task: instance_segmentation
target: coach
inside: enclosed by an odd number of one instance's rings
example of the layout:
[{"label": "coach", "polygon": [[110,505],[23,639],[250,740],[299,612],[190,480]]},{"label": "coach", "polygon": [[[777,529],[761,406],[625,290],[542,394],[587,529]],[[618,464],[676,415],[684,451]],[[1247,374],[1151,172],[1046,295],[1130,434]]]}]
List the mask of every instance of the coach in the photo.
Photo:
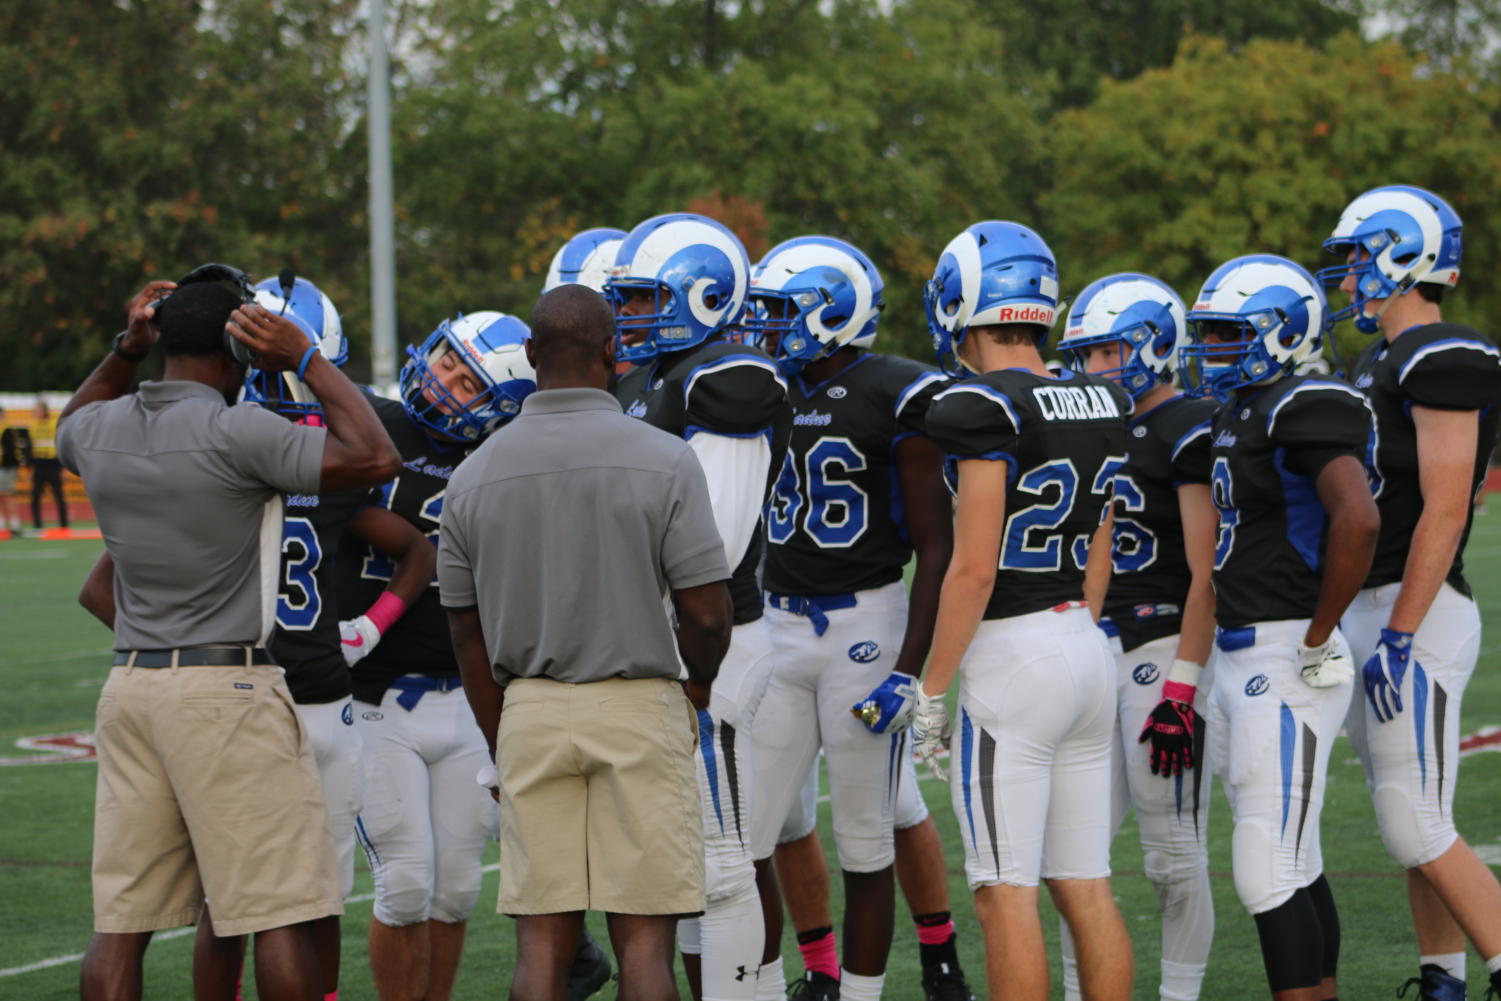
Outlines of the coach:
[{"label": "coach", "polygon": [[[62,411],[57,450],[65,466],[84,478],[116,571],[115,664],[100,695],[96,726],[99,763],[92,870],[95,928],[81,975],[83,1001],[141,998],[142,958],[153,930],[192,923],[207,898],[216,935],[256,934],[256,977],[262,999],[321,997],[321,981],[308,921],[341,912],[340,887],[318,773],[281,673],[263,647],[276,611],[282,493],[311,494],[378,483],[395,474],[399,458],[367,402],[289,321],[266,312],[217,282],[151,283],[132,301],[129,328]],[[246,370],[226,349],[226,330],[257,353],[257,365],[269,371],[297,369],[324,407],[327,428],[299,427],[253,404],[233,406]],[[165,360],[164,379],[124,396],[158,332]]]},{"label": "coach", "polygon": [[[683,441],[625,416],[606,388],[614,367],[614,312],[600,295],[578,284],[545,293],[533,311],[527,353],[536,368],[538,391],[525,399],[518,417],[478,449],[450,481],[440,533],[439,579],[469,702],[496,758],[501,809],[501,912],[517,916],[518,958],[511,1001],[563,1001],[565,977],[587,909],[607,911],[624,1001],[660,1001],[678,996],[671,964],[674,921],[704,908],[704,856],[694,752],[696,728],[692,702],[703,706],[730,636],[729,573],[699,461]],[[676,639],[663,602],[670,589],[677,616]],[[685,698],[678,654],[690,674]]]}]

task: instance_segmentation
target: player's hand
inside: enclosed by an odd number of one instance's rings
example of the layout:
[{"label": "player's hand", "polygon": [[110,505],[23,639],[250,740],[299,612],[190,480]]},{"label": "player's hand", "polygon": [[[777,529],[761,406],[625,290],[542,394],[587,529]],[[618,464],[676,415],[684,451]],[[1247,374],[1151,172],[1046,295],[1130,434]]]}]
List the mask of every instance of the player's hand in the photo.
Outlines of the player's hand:
[{"label": "player's hand", "polygon": [[341,647],[347,666],[352,667],[370,653],[383,634],[368,616],[362,615],[354,619],[339,622]]},{"label": "player's hand", "polygon": [[1193,751],[1195,732],[1203,726],[1193,708],[1191,694],[1186,702],[1164,697],[1150,713],[1138,739],[1139,743],[1151,742],[1150,766],[1153,774],[1170,778],[1194,767]]},{"label": "player's hand", "polygon": [[1400,688],[1411,662],[1413,637],[1412,633],[1383,628],[1376,651],[1363,666],[1363,678],[1367,701],[1378,721],[1387,722],[1403,711]]},{"label": "player's hand", "polygon": [[1354,669],[1349,659],[1334,646],[1333,641],[1329,640],[1313,648],[1300,644],[1298,650],[1302,681],[1311,687],[1320,689],[1335,687],[1353,679]]},{"label": "player's hand", "polygon": [[906,726],[911,722],[914,713],[917,681],[912,675],[902,672],[893,672],[864,699],[851,708],[852,714],[874,732],[880,734]]},{"label": "player's hand", "polygon": [[934,775],[944,782],[948,781],[946,766],[939,759],[940,753],[947,747],[951,734],[951,725],[943,696],[928,696],[919,685],[916,689],[912,728],[915,752]]},{"label": "player's hand", "polygon": [[233,312],[225,329],[229,334],[249,347],[254,354],[256,367],[267,372],[295,371],[303,355],[311,345],[308,335],[288,319],[254,304],[244,304]]},{"label": "player's hand", "polygon": [[133,297],[128,308],[128,327],[121,346],[124,350],[132,352],[149,350],[159,336],[159,332],[154,323],[155,308],[158,301],[177,287],[175,282],[159,280],[150,282]]}]

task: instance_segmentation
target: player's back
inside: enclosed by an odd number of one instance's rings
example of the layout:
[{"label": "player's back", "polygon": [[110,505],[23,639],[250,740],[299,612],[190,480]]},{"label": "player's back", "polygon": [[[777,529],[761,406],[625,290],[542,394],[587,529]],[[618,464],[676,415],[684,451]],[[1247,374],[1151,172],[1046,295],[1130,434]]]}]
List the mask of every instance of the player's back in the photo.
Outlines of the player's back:
[{"label": "player's back", "polygon": [[1126,421],[1132,405],[1124,390],[1106,379],[1069,371],[1054,377],[1020,369],[1007,369],[967,379],[939,393],[927,415],[928,433],[947,454],[951,487],[956,484],[954,463],[966,460],[1004,460],[1008,465],[1005,514],[995,586],[983,617],[987,619],[1010,618],[1082,599],[1088,544],[1100,524],[1116,473],[1127,458]]}]

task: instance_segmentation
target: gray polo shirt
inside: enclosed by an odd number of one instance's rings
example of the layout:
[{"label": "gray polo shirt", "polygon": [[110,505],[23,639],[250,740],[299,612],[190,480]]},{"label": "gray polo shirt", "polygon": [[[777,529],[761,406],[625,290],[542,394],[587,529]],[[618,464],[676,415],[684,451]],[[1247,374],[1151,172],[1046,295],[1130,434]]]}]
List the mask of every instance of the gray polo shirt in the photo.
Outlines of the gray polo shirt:
[{"label": "gray polo shirt", "polygon": [[685,441],[624,415],[611,394],[589,388],[539,391],[526,398],[519,415],[482,445],[456,471],[445,494],[438,563],[441,601],[446,608],[478,608],[496,681],[503,684],[516,677],[544,677],[575,684],[614,678],[679,677],[679,662],[673,632],[663,603],[668,590],[694,587],[730,578],[702,469]]},{"label": "gray polo shirt", "polygon": [[107,547],[115,562],[116,650],[266,642],[274,620],[280,572],[282,493],[318,493],[325,430],[302,427],[253,404],[227,405],[219,393],[201,382],[144,382],[136,394],[83,407],[60,424],[58,451],[64,466],[83,478]]}]

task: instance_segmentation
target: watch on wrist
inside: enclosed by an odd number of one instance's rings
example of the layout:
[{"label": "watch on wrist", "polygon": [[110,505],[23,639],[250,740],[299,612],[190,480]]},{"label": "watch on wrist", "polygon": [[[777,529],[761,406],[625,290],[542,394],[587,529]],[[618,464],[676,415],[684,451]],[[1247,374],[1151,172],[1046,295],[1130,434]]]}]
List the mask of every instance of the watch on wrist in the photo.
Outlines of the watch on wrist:
[{"label": "watch on wrist", "polygon": [[113,353],[126,362],[137,364],[145,360],[149,354],[149,348],[136,351],[130,351],[123,346],[124,339],[129,331],[122,331],[113,338]]}]

